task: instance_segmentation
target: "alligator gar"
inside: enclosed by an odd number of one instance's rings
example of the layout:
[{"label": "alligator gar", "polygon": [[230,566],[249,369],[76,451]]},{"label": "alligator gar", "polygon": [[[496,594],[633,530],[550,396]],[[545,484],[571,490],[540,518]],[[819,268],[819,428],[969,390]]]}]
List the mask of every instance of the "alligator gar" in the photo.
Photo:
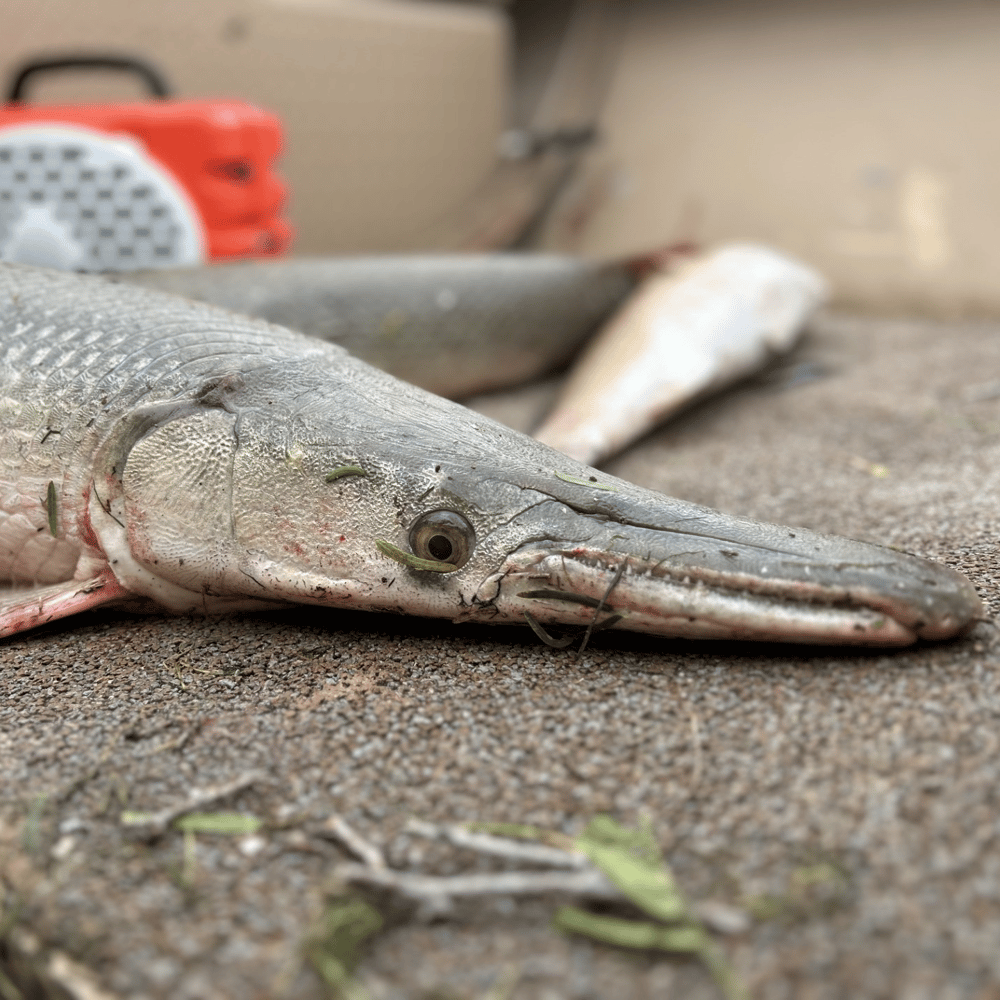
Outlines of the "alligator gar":
[{"label": "alligator gar", "polygon": [[241,263],[122,274],[116,279],[164,290],[254,316],[343,346],[349,353],[429,391],[455,399],[527,381],[566,363],[595,328],[622,302],[635,285],[642,262],[595,263],[561,255],[507,253],[483,255],[405,255],[370,258],[323,258]]},{"label": "alligator gar", "polygon": [[296,603],[444,617],[459,621],[533,623],[541,634],[560,624],[626,629],[666,636],[899,645],[962,634],[983,612],[970,581],[948,568],[888,548],[734,517],[653,492],[596,471],[534,440],[375,369],[336,346],[221,309],[98,278],[0,264],[0,578],[11,582],[0,601],[0,634],[8,634],[109,602],[138,597],[180,614],[248,610]]}]

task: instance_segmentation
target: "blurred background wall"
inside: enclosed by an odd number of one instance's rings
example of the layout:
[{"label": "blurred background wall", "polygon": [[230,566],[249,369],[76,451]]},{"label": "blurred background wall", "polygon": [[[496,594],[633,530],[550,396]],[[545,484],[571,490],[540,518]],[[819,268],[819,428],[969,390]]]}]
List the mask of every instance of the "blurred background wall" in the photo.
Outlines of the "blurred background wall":
[{"label": "blurred background wall", "polygon": [[[636,252],[680,240],[709,244],[736,239],[760,240],[799,255],[831,278],[839,301],[879,310],[952,314],[1000,312],[1000,183],[996,180],[1000,135],[993,95],[1000,91],[1000,4],[993,0],[521,0],[494,3],[457,0],[57,0],[33,4],[1,0],[0,73],[7,77],[28,56],[70,49],[133,50],[159,64],[180,96],[239,96],[280,113],[287,129],[286,174],[300,253],[520,245],[603,256]],[[41,82],[31,93],[35,102],[138,97],[128,79],[68,75]],[[579,135],[596,122],[599,137],[588,145]]]},{"label": "blurred background wall", "polygon": [[768,2],[647,2],[633,4],[616,76],[601,119],[605,140],[579,182],[589,181],[594,209],[574,238],[569,224],[553,218],[543,245],[576,245],[585,252],[618,253],[671,236],[709,242],[737,238],[760,239],[801,255],[830,277],[840,300],[895,310],[996,311],[1000,304],[1000,185],[997,172],[1000,127],[993,96],[1000,91],[1000,4],[993,2],[918,2],[914,0],[772,0]]},{"label": "blurred background wall", "polygon": [[[240,97],[279,113],[287,130],[282,169],[293,193],[289,211],[297,230],[296,252],[311,253],[391,248],[404,245],[474,190],[493,163],[497,137],[504,123],[508,68],[508,29],[503,17],[486,6],[407,0],[168,0],[0,0],[0,78],[7,79],[18,64],[30,56],[71,50],[135,52],[159,66],[178,97]],[[32,104],[143,98],[141,87],[127,75],[76,72],[41,76],[29,95]]]}]

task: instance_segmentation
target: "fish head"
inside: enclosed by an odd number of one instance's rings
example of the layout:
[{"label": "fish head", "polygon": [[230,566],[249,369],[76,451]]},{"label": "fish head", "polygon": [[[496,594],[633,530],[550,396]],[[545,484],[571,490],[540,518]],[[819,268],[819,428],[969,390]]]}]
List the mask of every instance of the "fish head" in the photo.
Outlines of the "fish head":
[{"label": "fish head", "polygon": [[[889,547],[734,516],[647,490],[569,460],[560,453],[515,439],[497,453],[496,465],[478,456],[474,467],[442,460],[426,465],[420,491],[413,490],[383,551],[400,564],[393,584],[425,603],[423,613],[453,616],[457,620],[530,624],[545,642],[566,645],[547,631],[550,625],[624,629],[668,637],[894,646],[961,635],[983,615],[982,603],[970,581],[952,569]],[[455,552],[455,569],[446,567]]]},{"label": "fish head", "polygon": [[606,475],[475,413],[353,361],[333,373],[312,361],[242,372],[199,392],[195,406],[156,423],[132,444],[122,477],[122,515],[132,559],[185,592],[226,600],[286,601],[486,622],[532,624],[544,638],[550,625],[613,627],[667,636],[882,645],[890,646],[959,635],[982,615],[981,602],[967,579],[948,568],[887,547],[761,523],[674,499]]}]

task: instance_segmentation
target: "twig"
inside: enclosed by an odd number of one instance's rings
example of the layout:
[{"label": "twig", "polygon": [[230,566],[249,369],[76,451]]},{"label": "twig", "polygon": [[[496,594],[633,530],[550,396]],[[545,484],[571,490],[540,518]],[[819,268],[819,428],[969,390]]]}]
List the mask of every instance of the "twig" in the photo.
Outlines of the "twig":
[{"label": "twig", "polygon": [[420,904],[425,913],[436,915],[449,913],[456,898],[495,895],[538,895],[553,892],[559,892],[608,900],[621,900],[624,896],[595,868],[569,871],[502,872],[452,876],[431,876],[385,869],[379,870],[348,862],[336,868],[333,875],[340,881],[351,884],[363,884],[392,890]]},{"label": "twig", "polygon": [[590,867],[590,862],[582,852],[565,850],[547,845],[514,840],[489,834],[472,832],[460,825],[438,825],[410,818],[405,828],[408,832],[431,839],[443,839],[457,847],[466,848],[477,852],[507,859],[559,868],[581,869]]},{"label": "twig", "polygon": [[[618,889],[583,852],[470,831],[460,824],[440,825],[412,818],[406,823],[405,832],[431,839],[447,841],[454,846],[509,860],[546,865],[563,871],[512,871],[453,876],[434,876],[388,869],[381,850],[363,838],[338,816],[331,816],[324,825],[323,835],[331,835],[363,860],[364,864],[346,863],[335,868],[334,879],[343,883],[368,885],[391,890],[418,903],[424,918],[447,915],[452,909],[456,898],[498,895],[539,895],[556,892],[613,902],[634,903],[630,896]],[[694,916],[720,934],[742,934],[748,929],[749,919],[743,910],[715,901],[706,901],[691,908]]]},{"label": "twig", "polygon": [[372,870],[383,870],[387,867],[383,852],[378,846],[364,838],[356,831],[339,815],[332,814],[325,821],[320,831],[320,835],[327,839],[333,839],[346,848]]},{"label": "twig", "polygon": [[197,810],[211,803],[237,793],[254,784],[266,781],[266,776],[260,772],[249,772],[228,782],[221,784],[191,791],[187,799],[182,803],[168,807],[154,813],[141,813],[123,812],[121,821],[127,826],[135,828],[139,835],[146,839],[153,839],[163,835],[173,821],[186,814]]}]

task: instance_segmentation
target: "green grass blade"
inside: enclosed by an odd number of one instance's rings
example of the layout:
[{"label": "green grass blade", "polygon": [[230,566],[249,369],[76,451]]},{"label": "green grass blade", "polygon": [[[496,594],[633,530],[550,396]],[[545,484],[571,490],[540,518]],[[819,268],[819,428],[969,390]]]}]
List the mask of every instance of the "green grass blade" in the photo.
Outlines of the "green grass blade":
[{"label": "green grass blade", "polygon": [[193,812],[180,817],[174,823],[175,827],[186,833],[201,834],[214,834],[226,836],[243,836],[258,832],[263,825],[263,821],[257,817],[249,814],[226,812],[201,813]]}]

